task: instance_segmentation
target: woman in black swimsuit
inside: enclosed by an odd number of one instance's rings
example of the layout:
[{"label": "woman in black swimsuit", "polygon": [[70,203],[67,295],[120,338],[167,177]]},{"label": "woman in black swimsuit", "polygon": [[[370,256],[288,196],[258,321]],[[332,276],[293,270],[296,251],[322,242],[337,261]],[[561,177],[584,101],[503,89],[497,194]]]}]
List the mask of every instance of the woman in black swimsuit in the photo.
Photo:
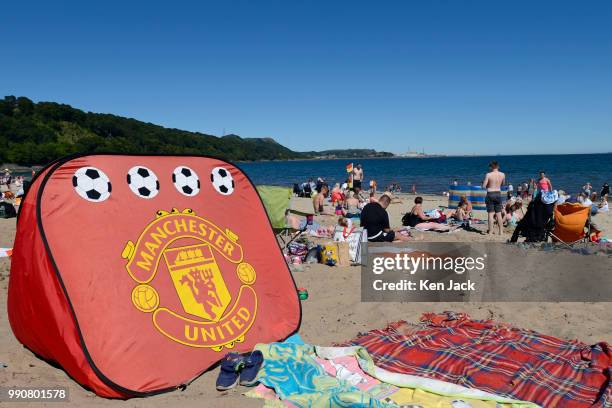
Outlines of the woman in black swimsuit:
[{"label": "woman in black swimsuit", "polygon": [[415,205],[414,205],[409,213],[406,213],[402,219],[402,224],[405,226],[415,227],[418,224],[423,222],[430,221],[432,218],[425,215],[422,208],[423,197],[417,196],[414,201]]}]

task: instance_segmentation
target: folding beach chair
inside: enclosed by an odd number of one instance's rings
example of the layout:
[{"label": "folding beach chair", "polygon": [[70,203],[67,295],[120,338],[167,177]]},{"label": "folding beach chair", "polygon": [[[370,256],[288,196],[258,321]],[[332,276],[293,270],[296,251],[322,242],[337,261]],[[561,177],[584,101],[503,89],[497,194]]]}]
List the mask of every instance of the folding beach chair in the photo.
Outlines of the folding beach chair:
[{"label": "folding beach chair", "polygon": [[550,234],[553,241],[563,243],[570,247],[575,244],[581,242],[588,242],[591,230],[590,213],[591,208],[580,205],[582,204],[567,203],[557,205],[554,211],[554,227]]},{"label": "folding beach chair", "polygon": [[273,229],[278,240],[282,242],[281,247],[283,249],[302,234],[306,229],[306,225],[302,230],[297,230],[287,225],[286,217],[289,212],[304,216],[309,215],[293,210],[289,209],[290,202],[292,195],[292,189],[275,186],[267,186],[258,186],[257,190],[264,204]]},{"label": "folding beach chair", "polygon": [[297,197],[301,197],[302,193],[303,193],[302,189],[298,183],[294,183],[293,186],[293,194],[297,196]]},{"label": "folding beach chair", "polygon": [[308,183],[304,186],[301,197],[308,198],[310,198],[312,195],[312,189],[310,185]]},{"label": "folding beach chair", "polygon": [[524,216],[518,223],[510,240],[513,243],[518,242],[518,237],[524,237],[526,242],[546,242],[554,224],[553,220],[554,204],[545,204],[539,199],[534,199],[529,204],[526,212]]}]

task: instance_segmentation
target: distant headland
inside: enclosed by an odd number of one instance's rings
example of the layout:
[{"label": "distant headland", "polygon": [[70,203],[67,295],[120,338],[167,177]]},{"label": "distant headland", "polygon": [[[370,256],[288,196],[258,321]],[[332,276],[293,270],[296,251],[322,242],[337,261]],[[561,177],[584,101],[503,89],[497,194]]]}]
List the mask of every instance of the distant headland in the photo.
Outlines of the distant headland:
[{"label": "distant headland", "polygon": [[234,134],[225,135],[220,137],[203,133],[168,128],[130,118],[109,114],[86,112],[65,104],[50,102],[34,102],[26,97],[5,96],[0,102],[0,163],[12,163],[16,166],[33,166],[45,164],[65,155],[82,152],[105,152],[151,154],[190,154],[209,155],[232,161],[256,161],[345,158],[350,159],[396,157],[392,152],[381,152],[371,149],[343,149],[301,152],[294,151],[280,144],[271,138],[244,138]]}]

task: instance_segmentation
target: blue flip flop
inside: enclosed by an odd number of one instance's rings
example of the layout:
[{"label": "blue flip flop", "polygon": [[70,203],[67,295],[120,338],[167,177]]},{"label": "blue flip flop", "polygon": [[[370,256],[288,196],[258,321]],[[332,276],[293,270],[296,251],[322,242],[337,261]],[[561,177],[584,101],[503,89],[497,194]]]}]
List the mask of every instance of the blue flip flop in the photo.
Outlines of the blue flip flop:
[{"label": "blue flip flop", "polygon": [[254,386],[257,382],[257,375],[262,365],[264,360],[262,352],[257,350],[245,356],[244,364],[240,373],[240,385],[245,386]]},{"label": "blue flip flop", "polygon": [[220,371],[216,383],[216,390],[223,391],[233,388],[239,383],[240,373],[245,363],[245,357],[237,353],[228,353],[223,359],[220,366]]}]

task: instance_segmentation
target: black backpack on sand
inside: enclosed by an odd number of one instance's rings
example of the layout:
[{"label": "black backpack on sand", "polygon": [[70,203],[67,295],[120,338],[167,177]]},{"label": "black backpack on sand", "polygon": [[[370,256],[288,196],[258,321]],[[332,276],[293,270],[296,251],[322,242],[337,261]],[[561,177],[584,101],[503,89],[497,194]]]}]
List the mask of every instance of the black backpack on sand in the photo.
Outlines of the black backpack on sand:
[{"label": "black backpack on sand", "polygon": [[0,202],[0,218],[13,218],[17,216],[15,208],[11,203],[5,202]]}]

